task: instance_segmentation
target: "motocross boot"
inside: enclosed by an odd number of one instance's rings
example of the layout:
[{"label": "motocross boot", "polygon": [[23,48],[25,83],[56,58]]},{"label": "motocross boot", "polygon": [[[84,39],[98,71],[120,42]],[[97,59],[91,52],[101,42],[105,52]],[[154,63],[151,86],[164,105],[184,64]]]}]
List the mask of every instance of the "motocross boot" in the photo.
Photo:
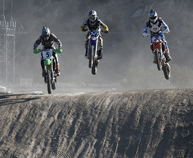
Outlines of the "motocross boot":
[{"label": "motocross boot", "polygon": [[102,49],[97,51],[98,53],[98,60],[102,59],[102,54],[103,56],[102,52]]},{"label": "motocross boot", "polygon": [[87,48],[86,49],[85,54],[85,58],[88,59],[89,59]]},{"label": "motocross boot", "polygon": [[56,68],[55,73],[56,71],[57,76],[61,76],[60,75],[59,63],[56,63]]},{"label": "motocross boot", "polygon": [[156,65],[157,61],[156,63],[156,57],[154,56],[153,64],[154,62]]},{"label": "motocross boot", "polygon": [[172,59],[169,52],[169,48],[165,51],[166,63],[170,61],[171,59],[172,61]]},{"label": "motocross boot", "polygon": [[153,63],[156,64],[157,63],[155,58],[154,57]]}]

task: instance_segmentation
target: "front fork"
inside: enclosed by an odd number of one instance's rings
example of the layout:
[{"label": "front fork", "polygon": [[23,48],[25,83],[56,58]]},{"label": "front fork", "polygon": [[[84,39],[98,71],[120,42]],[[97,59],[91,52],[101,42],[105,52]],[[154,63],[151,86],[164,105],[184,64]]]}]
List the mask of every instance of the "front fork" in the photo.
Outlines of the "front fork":
[{"label": "front fork", "polygon": [[50,65],[45,65],[44,63],[44,71],[43,69],[44,73],[44,82],[47,83],[47,79],[48,71],[52,72],[51,73],[51,82],[53,82],[55,75],[54,77],[54,73],[53,70],[54,72],[53,68],[54,60],[53,58],[51,59],[52,61]]},{"label": "front fork", "polygon": [[[158,53],[159,51],[158,55],[158,59],[161,63],[162,67],[166,65],[164,64],[168,64],[166,62],[166,58],[162,50],[157,50]],[[154,60],[156,57],[155,56],[155,52],[154,55]]]},{"label": "front fork", "polygon": [[95,45],[94,50],[95,48],[94,59],[95,60],[97,60],[98,56],[98,40],[97,38]]}]

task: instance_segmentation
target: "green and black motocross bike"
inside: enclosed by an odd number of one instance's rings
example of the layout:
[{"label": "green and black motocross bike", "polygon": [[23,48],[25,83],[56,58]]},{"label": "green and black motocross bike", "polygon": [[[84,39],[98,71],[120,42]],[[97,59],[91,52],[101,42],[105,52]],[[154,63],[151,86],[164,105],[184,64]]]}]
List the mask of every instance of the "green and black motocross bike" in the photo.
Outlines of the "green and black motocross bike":
[{"label": "green and black motocross bike", "polygon": [[56,60],[54,56],[53,55],[53,51],[57,53],[61,53],[62,51],[62,49],[61,48],[57,49],[44,49],[42,50],[38,49],[34,49],[34,53],[37,54],[41,52],[43,61],[44,61],[44,81],[47,85],[47,90],[50,95],[53,92],[51,91],[56,89],[55,83],[57,82],[58,75],[57,77],[57,74],[55,73],[56,65]]}]

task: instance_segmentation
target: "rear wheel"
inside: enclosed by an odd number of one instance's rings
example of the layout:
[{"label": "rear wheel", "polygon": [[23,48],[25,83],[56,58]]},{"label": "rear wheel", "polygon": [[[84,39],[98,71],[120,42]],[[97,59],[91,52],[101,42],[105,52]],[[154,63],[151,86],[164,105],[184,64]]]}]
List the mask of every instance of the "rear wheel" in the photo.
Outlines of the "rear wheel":
[{"label": "rear wheel", "polygon": [[167,63],[163,68],[164,75],[167,80],[170,79],[171,69],[169,64]]},{"label": "rear wheel", "polygon": [[161,68],[161,59],[160,54],[156,48],[155,52],[154,52],[157,65],[157,68],[160,72]]}]

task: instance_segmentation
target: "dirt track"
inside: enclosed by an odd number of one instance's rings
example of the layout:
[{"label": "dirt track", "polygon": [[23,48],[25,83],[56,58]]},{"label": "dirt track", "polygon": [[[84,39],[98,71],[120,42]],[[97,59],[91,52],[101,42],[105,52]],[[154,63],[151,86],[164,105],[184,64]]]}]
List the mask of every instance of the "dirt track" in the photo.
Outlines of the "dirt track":
[{"label": "dirt track", "polygon": [[18,94],[0,95],[0,158],[94,158],[162,158],[176,158],[191,157],[193,154],[193,117],[192,113],[193,97],[193,89],[178,90],[158,90],[124,91],[101,92],[85,93],[72,93],[54,94],[50,95],[46,94],[37,94],[33,95],[25,94]]}]

